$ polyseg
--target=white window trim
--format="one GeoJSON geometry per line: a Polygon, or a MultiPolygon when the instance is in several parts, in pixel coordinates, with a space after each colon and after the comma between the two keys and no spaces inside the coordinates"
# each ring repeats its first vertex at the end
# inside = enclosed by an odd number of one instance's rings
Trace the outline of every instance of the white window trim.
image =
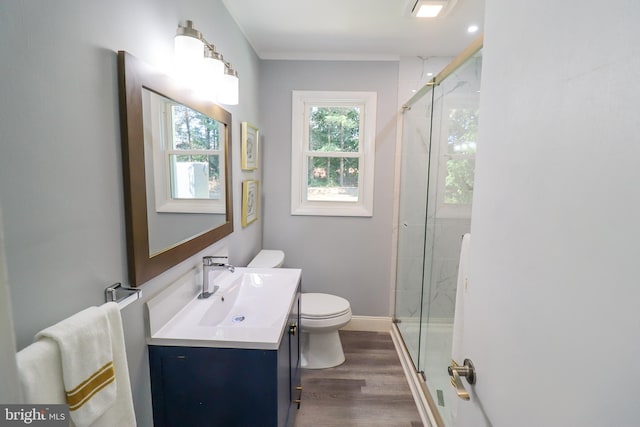
{"type": "MultiPolygon", "coordinates": [[[[377,92],[329,91],[292,91],[292,156],[291,179],[291,215],[343,216],[356,216],[369,217],[373,216],[375,145],[377,92]],[[360,148],[359,198],[358,202],[320,201],[310,201],[306,199],[307,173],[308,163],[306,159],[309,153],[307,105],[342,105],[360,105],[362,109],[360,148]]],[[[346,157],[353,156],[352,152],[339,153],[346,157]]]]}
{"type": "MultiPolygon", "coordinates": [[[[171,108],[173,102],[168,101],[150,102],[150,109],[153,158],[155,201],[156,212],[172,213],[205,213],[218,214],[226,212],[226,196],[224,192],[226,185],[224,181],[224,174],[220,175],[221,196],[219,200],[203,199],[174,199],[171,195],[171,188],[170,155],[175,154],[188,154],[183,150],[172,150],[170,140],[172,133],[171,108]]],[[[223,148],[218,150],[189,150],[190,154],[218,155],[220,171],[225,169],[223,148]]],[[[220,141],[220,147],[225,147],[225,141],[220,141]]]]}

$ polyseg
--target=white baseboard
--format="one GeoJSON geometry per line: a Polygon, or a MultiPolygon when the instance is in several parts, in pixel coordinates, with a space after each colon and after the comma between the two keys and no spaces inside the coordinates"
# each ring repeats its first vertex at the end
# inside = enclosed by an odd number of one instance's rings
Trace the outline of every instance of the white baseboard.
{"type": "Polygon", "coordinates": [[[422,379],[415,370],[413,364],[400,335],[397,327],[393,326],[390,332],[406,377],[419,413],[423,423],[426,427],[437,427],[438,424],[433,415],[426,397],[424,389],[421,385],[422,379]]]}
{"type": "Polygon", "coordinates": [[[356,316],[354,315],[349,323],[341,329],[344,330],[378,332],[389,332],[391,329],[392,321],[392,317],[374,316],[356,316]]]}

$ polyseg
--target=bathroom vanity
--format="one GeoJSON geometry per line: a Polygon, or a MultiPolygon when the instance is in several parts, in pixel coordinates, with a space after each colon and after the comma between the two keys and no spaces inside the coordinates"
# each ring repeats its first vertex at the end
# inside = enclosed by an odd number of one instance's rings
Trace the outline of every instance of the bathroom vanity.
{"type": "Polygon", "coordinates": [[[154,425],[158,427],[166,426],[285,427],[293,426],[301,398],[299,324],[300,302],[300,269],[261,269],[239,268],[233,273],[224,272],[213,280],[221,286],[216,293],[206,300],[199,300],[196,295],[181,309],[168,319],[166,311],[172,300],[184,295],[185,289],[171,290],[162,299],[162,294],[148,303],[151,334],[149,341],[149,349],[154,425]]]}

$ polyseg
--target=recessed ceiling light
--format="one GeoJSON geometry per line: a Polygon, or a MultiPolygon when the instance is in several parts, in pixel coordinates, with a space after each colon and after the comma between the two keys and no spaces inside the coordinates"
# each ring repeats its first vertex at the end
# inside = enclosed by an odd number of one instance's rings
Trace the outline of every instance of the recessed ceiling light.
{"type": "Polygon", "coordinates": [[[416,0],[412,2],[413,6],[411,10],[412,16],[420,18],[432,18],[446,15],[450,11],[457,1],[458,0],[416,0]]]}
{"type": "Polygon", "coordinates": [[[480,28],[476,25],[470,25],[467,30],[470,33],[474,33],[478,31],[479,29],[480,28]]]}
{"type": "Polygon", "coordinates": [[[430,18],[438,16],[444,6],[441,4],[421,4],[418,9],[416,13],[416,17],[423,18],[430,18]]]}

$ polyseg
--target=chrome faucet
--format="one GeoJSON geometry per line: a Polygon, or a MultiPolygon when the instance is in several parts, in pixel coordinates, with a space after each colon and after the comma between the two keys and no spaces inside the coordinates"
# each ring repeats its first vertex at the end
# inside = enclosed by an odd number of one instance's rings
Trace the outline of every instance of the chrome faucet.
{"type": "Polygon", "coordinates": [[[203,278],[202,291],[198,297],[200,299],[205,299],[209,297],[215,293],[219,288],[217,285],[213,287],[213,291],[209,291],[210,287],[209,280],[209,274],[211,270],[220,269],[226,269],[231,272],[235,272],[235,267],[227,263],[229,257],[223,256],[203,256],[203,278]],[[215,260],[223,260],[223,262],[217,261],[215,260]]]}

